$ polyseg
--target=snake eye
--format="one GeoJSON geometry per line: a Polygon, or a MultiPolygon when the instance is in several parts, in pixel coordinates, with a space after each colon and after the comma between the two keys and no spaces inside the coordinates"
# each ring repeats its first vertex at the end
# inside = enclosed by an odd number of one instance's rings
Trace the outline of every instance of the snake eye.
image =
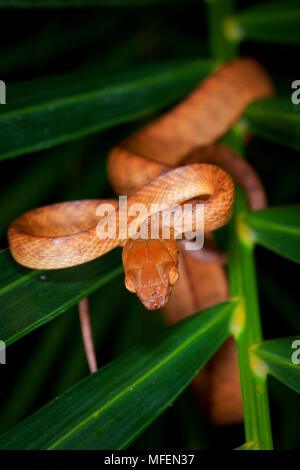
{"type": "Polygon", "coordinates": [[[130,278],[126,277],[125,278],[125,286],[130,292],[135,293],[136,291],[132,282],[130,278]]]}
{"type": "Polygon", "coordinates": [[[170,269],[169,274],[169,284],[173,286],[176,282],[178,278],[178,271],[176,267],[174,266],[170,269]]]}

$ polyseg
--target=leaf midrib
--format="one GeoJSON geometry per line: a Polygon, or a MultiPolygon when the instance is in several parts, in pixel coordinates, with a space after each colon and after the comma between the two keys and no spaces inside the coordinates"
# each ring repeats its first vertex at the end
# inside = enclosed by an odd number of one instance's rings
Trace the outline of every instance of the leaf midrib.
{"type": "MultiPolygon", "coordinates": [[[[174,75],[174,70],[161,73],[157,72],[153,75],[142,79],[133,79],[128,83],[112,86],[108,86],[99,90],[95,90],[90,92],[74,94],[74,95],[63,98],[43,101],[39,104],[27,107],[21,107],[3,114],[0,114],[0,122],[17,115],[25,115],[30,113],[33,111],[37,111],[48,107],[57,108],[65,105],[87,101],[110,94],[116,94],[127,91],[147,85],[155,84],[168,79],[174,75]]],[[[183,67],[183,75],[188,73],[198,62],[195,62],[183,67]]]]}
{"type": "Polygon", "coordinates": [[[263,104],[258,104],[258,103],[252,106],[252,109],[250,106],[249,110],[246,110],[245,115],[245,119],[249,118],[250,117],[255,118],[255,115],[263,115],[263,117],[271,115],[273,117],[275,114],[275,121],[277,116],[282,117],[288,118],[291,120],[299,120],[300,118],[300,114],[296,112],[284,111],[276,109],[275,110],[264,106],[263,104]]]}
{"type": "Polygon", "coordinates": [[[34,278],[38,276],[42,271],[40,270],[32,270],[32,271],[11,282],[5,286],[1,288],[0,289],[0,297],[10,291],[29,280],[34,278]]]}
{"type": "MultiPolygon", "coordinates": [[[[271,223],[267,223],[264,221],[262,222],[257,219],[252,219],[253,220],[253,224],[251,224],[251,218],[250,216],[249,224],[250,228],[255,232],[256,229],[259,229],[270,230],[272,233],[278,231],[276,232],[284,233],[284,234],[288,233],[300,236],[300,229],[284,225],[277,224],[272,222],[271,223]]],[[[257,233],[259,234],[259,230],[257,233]]]]}

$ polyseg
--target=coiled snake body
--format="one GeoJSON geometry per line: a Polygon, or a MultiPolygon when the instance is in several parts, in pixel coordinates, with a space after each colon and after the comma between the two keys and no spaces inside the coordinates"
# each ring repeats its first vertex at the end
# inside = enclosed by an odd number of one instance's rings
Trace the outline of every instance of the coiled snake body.
{"type": "MultiPolygon", "coordinates": [[[[214,243],[209,232],[225,224],[230,217],[234,195],[234,188],[231,176],[245,190],[252,210],[263,208],[266,203],[263,188],[255,172],[247,163],[225,146],[214,143],[240,117],[246,106],[254,100],[271,96],[273,92],[273,86],[264,69],[252,59],[245,58],[236,60],[222,67],[209,77],[181,103],[153,123],[137,132],[112,149],[108,161],[108,176],[117,194],[129,195],[127,211],[135,204],[145,204],[150,216],[144,223],[149,224],[154,213],[153,204],[165,203],[170,208],[191,200],[193,209],[190,216],[193,230],[197,216],[197,202],[204,204],[204,228],[208,244],[214,243]]],[[[177,243],[171,230],[169,238],[145,239],[134,239],[128,236],[127,229],[117,224],[118,238],[97,237],[97,228],[103,228],[116,214],[110,212],[104,216],[98,213],[99,204],[108,202],[116,208],[117,217],[122,215],[117,201],[83,200],[50,205],[27,212],[12,222],[8,230],[8,239],[11,252],[16,261],[29,268],[48,269],[64,268],[84,263],[103,255],[122,243],[126,286],[131,292],[136,292],[147,309],[153,309],[165,306],[164,313],[167,322],[172,323],[226,299],[229,295],[225,273],[217,258],[210,255],[208,264],[203,250],[188,253],[184,249],[184,240],[177,243]],[[171,289],[177,281],[176,287],[169,303],[171,289]],[[180,252],[181,260],[178,267],[178,247],[180,252]]],[[[214,357],[213,374],[209,365],[201,371],[192,383],[197,396],[209,411],[211,420],[218,425],[241,421],[243,414],[236,351],[233,339],[229,338],[214,357]]],[[[83,335],[91,372],[98,369],[89,324],[87,299],[83,299],[79,304],[83,335]]],[[[135,222],[135,215],[128,217],[128,223],[135,222]]]]}
{"type": "MultiPolygon", "coordinates": [[[[246,189],[252,185],[250,193],[254,193],[256,179],[248,165],[237,157],[230,157],[224,147],[210,144],[227,131],[251,101],[269,96],[273,90],[271,82],[262,67],[253,60],[245,58],[236,60],[224,66],[209,77],[181,103],[162,117],[122,142],[111,151],[108,162],[108,172],[112,185],[118,193],[130,195],[128,202],[128,211],[134,204],[141,203],[147,207],[150,216],[154,213],[153,204],[163,203],[171,207],[193,199],[195,208],[191,215],[191,222],[194,228],[197,213],[195,201],[204,203],[204,226],[206,233],[225,224],[229,219],[234,196],[234,187],[231,177],[218,166],[200,162],[204,159],[223,164],[233,175],[246,189]]],[[[177,266],[178,260],[176,242],[171,236],[169,240],[132,240],[124,229],[118,224],[118,238],[97,238],[97,227],[108,223],[113,214],[97,217],[98,200],[82,200],[50,205],[27,212],[12,222],[8,230],[8,239],[11,252],[16,261],[29,268],[48,269],[64,268],[84,263],[103,255],[120,244],[124,244],[123,257],[127,288],[137,293],[147,309],[162,307],[168,301],[171,288],[178,278],[177,266]]],[[[127,223],[134,221],[136,217],[130,216],[127,223]]],[[[117,207],[117,218],[122,215],[117,207]]],[[[110,201],[115,207],[117,202],[110,201]]]]}

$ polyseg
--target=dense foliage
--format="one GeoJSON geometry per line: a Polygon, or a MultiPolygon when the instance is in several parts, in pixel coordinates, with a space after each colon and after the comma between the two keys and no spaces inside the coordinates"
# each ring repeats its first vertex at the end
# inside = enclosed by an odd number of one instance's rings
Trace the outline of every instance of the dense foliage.
{"type": "Polygon", "coordinates": [[[296,280],[300,258],[300,211],[296,204],[299,195],[300,105],[291,103],[292,83],[296,78],[300,38],[300,8],[297,1],[274,0],[270,3],[223,0],[198,1],[112,0],[1,0],[0,78],[7,84],[7,105],[0,105],[0,163],[2,179],[0,198],[0,225],[2,249],[0,253],[0,339],[7,345],[7,365],[0,365],[1,395],[0,449],[70,449],[169,448],[211,449],[244,447],[260,449],[298,447],[300,365],[292,363],[292,344],[300,330],[296,280]],[[71,269],[47,272],[32,271],[15,264],[7,249],[6,231],[9,223],[19,214],[40,205],[71,199],[112,196],[105,172],[107,150],[121,139],[180,99],[218,65],[239,55],[249,55],[258,59],[270,72],[279,93],[274,98],[253,103],[226,137],[226,142],[247,158],[260,175],[267,192],[270,208],[249,214],[244,195],[238,189],[232,222],[217,233],[218,245],[229,252],[228,272],[232,299],[167,329],[159,313],[145,311],[136,298],[124,290],[119,249],[98,260],[71,269]],[[207,423],[187,387],[194,376],[232,332],[237,340],[245,420],[244,425],[216,428],[207,423]],[[97,352],[103,367],[92,376],[88,376],[75,304],[86,295],[91,295],[91,312],[97,352]],[[249,131],[255,135],[245,149],[243,143],[244,134],[249,131]]]}

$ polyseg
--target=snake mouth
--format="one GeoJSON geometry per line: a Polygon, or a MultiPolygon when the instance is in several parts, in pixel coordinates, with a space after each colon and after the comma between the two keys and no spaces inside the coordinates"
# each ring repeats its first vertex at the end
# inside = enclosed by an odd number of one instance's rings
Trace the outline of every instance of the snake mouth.
{"type": "Polygon", "coordinates": [[[150,297],[144,298],[143,297],[139,295],[139,297],[144,306],[149,310],[156,310],[164,307],[167,303],[169,299],[169,292],[166,293],[161,295],[156,295],[155,291],[150,297]]]}

